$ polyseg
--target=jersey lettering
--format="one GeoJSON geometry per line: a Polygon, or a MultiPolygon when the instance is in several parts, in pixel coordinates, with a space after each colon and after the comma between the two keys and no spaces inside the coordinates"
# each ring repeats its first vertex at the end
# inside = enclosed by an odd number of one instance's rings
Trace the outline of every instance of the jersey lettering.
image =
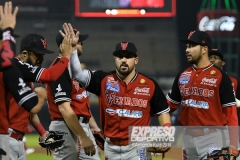
{"type": "Polygon", "coordinates": [[[19,90],[18,91],[19,95],[21,95],[29,91],[31,91],[31,88],[27,86],[25,82],[24,82],[22,78],[19,78],[19,82],[18,86],[19,86],[23,87],[19,90]]]}
{"type": "Polygon", "coordinates": [[[12,59],[14,56],[14,54],[10,46],[10,43],[8,41],[4,41],[2,44],[3,46],[3,50],[1,54],[1,59],[2,57],[3,61],[1,65],[3,66],[1,67],[6,67],[11,65],[12,63],[10,59],[12,59]]]}
{"type": "Polygon", "coordinates": [[[214,96],[214,90],[204,89],[205,88],[191,87],[182,87],[180,91],[182,96],[191,96],[189,95],[201,96],[205,97],[210,98],[214,96]]]}
{"type": "Polygon", "coordinates": [[[108,103],[109,107],[110,106],[113,104],[121,106],[123,105],[132,106],[137,106],[142,108],[146,108],[147,106],[148,100],[145,100],[136,98],[126,97],[122,97],[116,96],[116,93],[115,92],[111,92],[109,93],[106,89],[105,95],[106,93],[106,99],[108,103]]]}
{"type": "Polygon", "coordinates": [[[77,91],[78,92],[80,88],[79,85],[79,83],[77,81],[73,80],[73,84],[75,87],[75,88],[77,91]]]}
{"type": "Polygon", "coordinates": [[[108,113],[111,115],[115,115],[116,113],[119,117],[123,117],[136,118],[142,118],[142,111],[134,110],[130,111],[132,110],[122,109],[115,109],[117,110],[107,108],[106,111],[108,113]]]}
{"type": "Polygon", "coordinates": [[[200,101],[192,99],[185,99],[187,100],[182,100],[181,103],[181,105],[191,107],[200,108],[205,109],[209,109],[209,105],[208,102],[204,101],[200,101]]]}

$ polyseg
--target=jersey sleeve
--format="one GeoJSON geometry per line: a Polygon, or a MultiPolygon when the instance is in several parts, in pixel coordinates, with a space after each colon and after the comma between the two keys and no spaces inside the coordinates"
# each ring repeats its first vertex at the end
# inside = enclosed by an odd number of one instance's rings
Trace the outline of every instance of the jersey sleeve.
{"type": "Polygon", "coordinates": [[[14,37],[12,36],[13,32],[14,31],[10,28],[5,29],[2,33],[2,47],[0,49],[0,71],[1,71],[12,65],[12,60],[14,57],[16,47],[15,42],[16,44],[14,37]]]}
{"type": "Polygon", "coordinates": [[[94,72],[89,71],[90,76],[90,80],[87,86],[86,87],[87,90],[92,93],[98,95],[100,95],[101,87],[101,83],[105,76],[109,74],[109,73],[101,71],[102,70],[98,70],[96,71],[92,71],[94,72]]]}
{"type": "Polygon", "coordinates": [[[151,110],[151,112],[150,110],[151,115],[158,115],[162,114],[167,113],[170,111],[170,107],[169,109],[166,99],[166,96],[164,94],[162,90],[156,81],[152,79],[153,83],[154,81],[155,88],[153,96],[150,102],[151,110]]]}
{"type": "Polygon", "coordinates": [[[71,97],[72,89],[72,84],[69,73],[68,69],[65,69],[65,71],[63,73],[56,81],[52,82],[49,83],[51,88],[52,93],[56,104],[62,102],[68,101],[70,102],[72,98],[71,99],[72,95],[71,97]]]}
{"type": "Polygon", "coordinates": [[[240,80],[236,79],[237,83],[237,89],[235,95],[236,93],[236,98],[240,100],[240,88],[239,81],[240,80]]]}
{"type": "Polygon", "coordinates": [[[222,107],[226,107],[236,105],[235,99],[233,86],[231,85],[232,83],[229,77],[226,73],[221,71],[222,75],[222,79],[220,84],[219,95],[220,93],[220,98],[222,106],[222,107]]]}
{"type": "Polygon", "coordinates": [[[37,105],[38,101],[38,98],[35,92],[33,92],[29,86],[27,86],[23,79],[21,74],[17,67],[13,64],[12,66],[7,69],[3,71],[3,74],[4,82],[8,91],[11,93],[15,100],[18,104],[18,106],[21,106],[28,111],[30,111],[33,107],[37,105]]]}
{"type": "Polygon", "coordinates": [[[41,75],[45,69],[43,68],[41,68],[37,66],[33,66],[28,63],[22,62],[23,61],[16,59],[18,58],[14,58],[13,61],[16,65],[20,71],[23,76],[24,80],[28,82],[38,82],[40,78],[41,75]]]}
{"type": "Polygon", "coordinates": [[[175,79],[171,90],[169,91],[166,97],[168,101],[169,101],[174,104],[179,105],[181,101],[181,94],[179,88],[178,81],[180,74],[175,78],[175,79]]]}

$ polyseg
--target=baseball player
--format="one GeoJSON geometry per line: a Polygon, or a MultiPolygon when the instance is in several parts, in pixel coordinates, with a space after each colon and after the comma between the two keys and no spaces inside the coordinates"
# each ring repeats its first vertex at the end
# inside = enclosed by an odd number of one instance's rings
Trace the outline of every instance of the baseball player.
{"type": "MultiPolygon", "coordinates": [[[[208,153],[225,146],[224,134],[223,134],[222,130],[226,129],[225,125],[232,126],[238,126],[236,110],[236,104],[233,92],[233,88],[231,85],[231,81],[228,75],[209,61],[208,55],[212,47],[212,41],[210,37],[206,32],[198,31],[193,31],[188,34],[188,39],[180,39],[180,41],[186,44],[186,54],[188,62],[194,65],[179,73],[174,82],[171,90],[167,95],[167,100],[172,112],[181,105],[182,107],[179,118],[179,123],[183,126],[183,159],[199,159],[203,157],[208,153]],[[190,128],[186,126],[195,126],[195,128],[190,128]],[[205,127],[199,127],[201,126],[207,126],[205,127]]],[[[238,133],[237,128],[229,128],[230,140],[230,148],[235,150],[238,145],[237,142],[238,133]]]]}
{"type": "MultiPolygon", "coordinates": [[[[216,66],[223,70],[223,66],[226,64],[224,56],[218,49],[212,49],[210,53],[209,54],[209,58],[210,62],[214,64],[216,66]]],[[[238,79],[230,75],[227,75],[230,77],[234,91],[235,95],[236,103],[237,108],[239,108],[240,107],[239,103],[237,103],[239,101],[240,97],[240,88],[238,79]]],[[[229,144],[229,135],[227,131],[225,132],[224,130],[224,132],[226,135],[227,142],[225,143],[229,144]]],[[[237,109],[238,117],[238,124],[240,124],[240,110],[238,109],[237,109]]],[[[240,159],[240,157],[236,158],[239,159],[240,159]]]]}
{"type": "Polygon", "coordinates": [[[8,57],[9,54],[14,55],[15,44],[15,40],[12,34],[15,27],[16,21],[16,15],[18,10],[17,6],[12,14],[12,2],[6,2],[4,6],[4,12],[3,10],[3,6],[0,6],[0,30],[2,30],[2,34],[0,40],[0,49],[1,65],[1,69],[4,69],[0,73],[0,90],[1,94],[0,99],[0,119],[1,123],[0,128],[0,159],[5,160],[10,160],[9,154],[10,150],[9,145],[9,140],[8,129],[9,125],[8,118],[8,114],[9,104],[7,95],[9,91],[13,96],[20,107],[20,105],[29,112],[33,113],[37,113],[42,107],[42,101],[45,95],[46,97],[46,92],[40,88],[38,91],[38,98],[35,92],[32,92],[30,88],[26,84],[23,80],[22,75],[14,64],[10,63],[10,65],[6,66],[4,64],[7,60],[11,61],[11,57],[8,57]]]}
{"type": "MultiPolygon", "coordinates": [[[[63,159],[67,160],[84,159],[100,159],[99,154],[95,154],[98,146],[96,144],[93,136],[89,127],[89,118],[91,117],[89,100],[88,97],[88,93],[85,89],[81,87],[77,81],[72,80],[71,76],[71,72],[70,68],[65,70],[63,74],[55,81],[47,84],[47,94],[49,110],[52,120],[50,124],[49,129],[55,131],[59,131],[69,133],[63,137],[64,141],[65,139],[64,146],[57,151],[54,152],[54,159],[57,160],[63,159]],[[81,145],[81,150],[78,149],[78,143],[82,144],[81,145]]],[[[67,51],[72,52],[74,49],[77,54],[76,45],[73,50],[72,45],[72,40],[70,39],[70,35],[66,31],[66,36],[62,37],[63,32],[61,31],[56,37],[56,42],[59,48],[59,56],[53,61],[52,66],[54,66],[58,62],[62,55],[65,46],[69,46],[67,51]]],[[[83,36],[78,35],[80,43],[79,44],[79,50],[82,51],[82,41],[86,40],[88,36],[87,35],[83,36]]]]}
{"type": "Polygon", "coordinates": [[[116,45],[116,49],[113,54],[117,70],[108,72],[100,71],[100,70],[92,72],[88,70],[83,70],[79,67],[80,64],[77,53],[72,55],[70,63],[74,78],[89,91],[97,95],[99,99],[100,113],[100,120],[106,140],[104,146],[104,150],[105,158],[113,160],[127,159],[132,160],[147,159],[151,159],[151,155],[146,152],[146,148],[133,146],[128,140],[128,126],[150,126],[150,116],[154,115],[158,116],[160,125],[167,126],[171,126],[170,121],[169,108],[166,102],[166,99],[164,94],[156,81],[136,71],[136,66],[138,63],[139,59],[137,50],[134,44],[130,42],[121,42],[116,45]]]}
{"type": "MultiPolygon", "coordinates": [[[[14,58],[13,63],[17,65],[23,76],[26,81],[28,81],[28,85],[34,90],[33,82],[44,83],[54,81],[60,76],[67,67],[68,62],[71,55],[68,51],[63,53],[64,57],[61,58],[59,62],[54,67],[44,68],[40,67],[43,61],[43,56],[46,54],[51,54],[55,52],[47,49],[47,43],[46,39],[42,36],[37,34],[29,34],[22,38],[20,49],[20,54],[14,58]]],[[[9,131],[10,139],[11,159],[21,160],[25,160],[26,156],[24,147],[24,143],[22,140],[24,136],[28,129],[29,120],[40,136],[40,140],[44,140],[48,133],[41,124],[37,114],[30,114],[21,107],[20,106],[19,110],[10,109],[9,115],[10,119],[9,123],[10,123],[9,131]]],[[[17,104],[12,97],[10,100],[10,106],[16,106],[17,104]]]]}
{"type": "MultiPolygon", "coordinates": [[[[210,53],[209,54],[209,58],[210,62],[214,64],[216,66],[223,70],[223,66],[226,64],[223,54],[217,49],[212,49],[210,53]]],[[[238,99],[235,101],[239,101],[240,97],[240,87],[239,82],[237,78],[230,75],[229,76],[230,78],[232,83],[233,89],[234,87],[235,97],[238,99]]],[[[240,106],[237,102],[237,107],[240,107],[240,106]]]]}

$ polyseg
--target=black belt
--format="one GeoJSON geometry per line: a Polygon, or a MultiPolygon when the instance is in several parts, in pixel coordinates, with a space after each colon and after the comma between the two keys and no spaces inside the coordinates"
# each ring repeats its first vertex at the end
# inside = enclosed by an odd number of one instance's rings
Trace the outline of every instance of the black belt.
{"type": "MultiPolygon", "coordinates": [[[[89,122],[89,118],[85,117],[81,117],[83,118],[82,123],[88,123],[89,122]]],[[[65,121],[64,118],[53,118],[53,121],[65,121]]],[[[78,120],[79,120],[81,116],[77,116],[78,120]]]]}

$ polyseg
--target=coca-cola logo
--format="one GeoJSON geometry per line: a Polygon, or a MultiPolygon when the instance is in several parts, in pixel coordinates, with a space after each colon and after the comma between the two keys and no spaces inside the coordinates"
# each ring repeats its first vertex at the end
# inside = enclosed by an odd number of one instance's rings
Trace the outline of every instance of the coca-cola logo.
{"type": "Polygon", "coordinates": [[[206,78],[206,77],[202,79],[203,84],[204,83],[207,83],[216,84],[217,80],[218,79],[212,78],[206,78]]]}
{"type": "Polygon", "coordinates": [[[136,87],[133,94],[140,95],[145,95],[150,96],[150,88],[145,87],[141,88],[140,87],[136,87]]]}
{"type": "Polygon", "coordinates": [[[232,16],[223,16],[219,18],[215,19],[211,19],[207,16],[205,16],[200,20],[199,25],[199,30],[202,31],[228,31],[230,32],[234,30],[235,26],[236,18],[232,16]]]}

